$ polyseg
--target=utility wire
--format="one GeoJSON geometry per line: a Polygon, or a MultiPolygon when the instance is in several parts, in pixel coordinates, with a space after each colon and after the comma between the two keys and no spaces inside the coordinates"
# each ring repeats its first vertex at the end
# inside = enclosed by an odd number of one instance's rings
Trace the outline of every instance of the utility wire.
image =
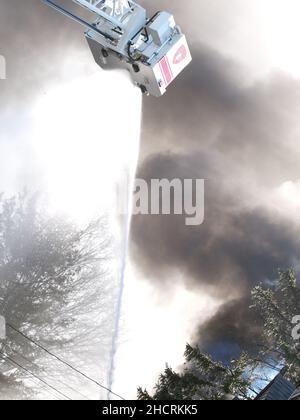
{"type": "Polygon", "coordinates": [[[34,340],[30,338],[13,326],[7,322],[7,326],[11,329],[16,332],[29,341],[41,349],[49,355],[53,357],[61,363],[62,363],[83,377],[96,385],[104,390],[121,399],[121,400],[125,400],[125,398],[112,391],[112,390],[106,387],[89,376],[62,359],[58,356],[38,343],[34,340]]]}
{"type": "MultiPolygon", "coordinates": [[[[52,391],[53,390],[48,389],[46,385],[42,384],[41,383],[41,388],[46,390],[50,395],[52,395],[55,400],[60,400],[58,401],[63,400],[57,396],[57,394],[52,391]]],[[[15,368],[16,367],[13,363],[6,359],[5,362],[7,362],[7,363],[15,368]]],[[[31,380],[37,384],[40,384],[39,380],[37,380],[34,378],[31,380]]]]}
{"type": "MultiPolygon", "coordinates": [[[[59,379],[57,378],[53,379],[57,381],[60,383],[64,386],[68,388],[73,392],[77,393],[83,397],[84,399],[89,400],[89,398],[85,395],[68,384],[67,384],[59,379]]],[[[19,357],[20,357],[37,368],[40,369],[42,368],[36,363],[31,360],[13,349],[10,349],[10,351],[12,351],[19,357]]]]}
{"type": "Polygon", "coordinates": [[[72,400],[69,397],[41,378],[33,373],[29,370],[17,362],[6,354],[1,351],[0,352],[7,360],[23,370],[32,376],[37,379],[62,396],[66,399],[68,400],[72,400]]]}

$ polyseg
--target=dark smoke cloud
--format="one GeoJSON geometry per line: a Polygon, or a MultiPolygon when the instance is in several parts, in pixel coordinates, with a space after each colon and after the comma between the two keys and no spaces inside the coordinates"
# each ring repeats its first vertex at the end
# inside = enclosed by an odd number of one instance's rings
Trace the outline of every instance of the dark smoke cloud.
{"type": "Polygon", "coordinates": [[[170,153],[150,156],[143,164],[138,175],[149,182],[152,178],[167,179],[206,178],[206,216],[204,224],[198,227],[187,227],[182,216],[136,216],[132,228],[134,242],[133,253],[141,266],[142,263],[148,275],[160,284],[166,285],[173,278],[169,274],[176,268],[182,273],[189,287],[208,289],[212,293],[225,298],[247,292],[256,283],[275,279],[278,269],[287,267],[300,257],[299,236],[293,225],[284,220],[276,218],[265,209],[258,207],[251,209],[239,208],[240,198],[226,184],[226,180],[219,179],[218,171],[210,168],[209,165],[218,163],[207,155],[174,155],[170,153]]]}
{"type": "Polygon", "coordinates": [[[202,290],[222,298],[225,302],[216,316],[203,326],[195,326],[195,336],[206,349],[215,349],[215,354],[222,357],[222,350],[230,357],[236,353],[236,346],[249,348],[257,339],[259,331],[255,317],[249,310],[249,292],[256,283],[275,281],[279,267],[285,269],[300,259],[299,226],[296,222],[270,210],[263,202],[270,192],[286,181],[299,179],[299,148],[297,144],[300,97],[300,82],[284,74],[275,73],[263,80],[250,84],[240,65],[207,46],[196,43],[192,44],[194,62],[170,89],[167,95],[158,101],[148,97],[144,102],[144,113],[142,151],[138,176],[147,180],[154,178],[204,178],[206,182],[206,216],[204,225],[195,228],[185,226],[183,218],[176,216],[136,216],[133,222],[132,233],[133,243],[131,251],[136,262],[153,282],[164,291],[171,287],[177,272],[181,273],[187,286],[195,290],[202,290]]]}
{"type": "MultiPolygon", "coordinates": [[[[210,1],[225,14],[213,28],[205,27],[205,14],[210,6],[198,1],[176,2],[167,0],[150,3],[153,13],[157,8],[173,10],[190,39],[194,62],[171,87],[166,96],[160,99],[147,98],[144,103],[143,137],[139,176],[146,178],[206,178],[206,223],[198,228],[186,227],[179,217],[135,217],[133,225],[133,240],[132,253],[137,264],[162,288],[172,287],[172,276],[178,271],[183,274],[188,287],[207,291],[227,301],[217,315],[202,327],[195,326],[195,334],[206,347],[231,343],[245,345],[255,338],[255,323],[247,311],[249,289],[257,282],[274,279],[278,268],[285,268],[299,258],[299,229],[293,223],[273,214],[260,203],[266,192],[285,181],[299,179],[298,119],[300,104],[300,82],[282,74],[273,75],[265,80],[250,85],[244,70],[238,63],[199,41],[206,29],[221,36],[227,25],[226,2],[210,1]],[[222,20],[222,30],[218,27],[222,20]]],[[[60,81],[60,66],[72,49],[86,53],[87,61],[92,60],[80,28],[48,8],[39,0],[0,0],[0,53],[6,57],[9,83],[0,83],[0,111],[40,94],[51,81],[60,81]]],[[[241,1],[232,0],[238,8],[241,1]]]]}
{"type": "Polygon", "coordinates": [[[195,344],[200,342],[203,349],[211,353],[216,358],[226,362],[232,361],[232,357],[238,357],[239,353],[244,349],[255,354],[260,348],[262,333],[262,324],[261,319],[257,316],[255,312],[250,310],[251,300],[247,297],[228,301],[219,309],[218,313],[203,325],[199,330],[195,332],[194,340],[195,344]]]}
{"type": "Polygon", "coordinates": [[[266,186],[275,185],[284,180],[298,178],[299,149],[294,149],[291,154],[290,142],[296,139],[298,128],[298,116],[300,104],[300,82],[283,75],[273,75],[267,80],[248,87],[241,82],[240,68],[216,52],[204,47],[194,50],[194,60],[190,68],[175,83],[166,96],[159,101],[152,98],[144,102],[144,142],[142,150],[143,155],[162,149],[182,152],[205,151],[221,154],[224,176],[246,176],[250,181],[255,180],[266,186]]]}

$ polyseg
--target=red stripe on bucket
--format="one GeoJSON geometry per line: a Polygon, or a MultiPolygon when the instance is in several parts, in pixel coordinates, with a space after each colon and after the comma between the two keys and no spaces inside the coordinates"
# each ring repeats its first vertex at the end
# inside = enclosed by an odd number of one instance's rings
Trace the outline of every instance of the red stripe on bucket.
{"type": "Polygon", "coordinates": [[[172,72],[167,59],[165,56],[159,63],[161,71],[163,75],[166,86],[167,86],[172,82],[173,78],[172,72]]]}

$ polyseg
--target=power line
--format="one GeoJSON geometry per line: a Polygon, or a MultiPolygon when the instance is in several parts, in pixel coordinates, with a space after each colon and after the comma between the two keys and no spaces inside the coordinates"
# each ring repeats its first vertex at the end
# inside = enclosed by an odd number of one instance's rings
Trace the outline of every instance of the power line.
{"type": "Polygon", "coordinates": [[[29,370],[17,362],[6,354],[1,351],[0,352],[7,360],[23,370],[32,376],[37,379],[62,396],[66,399],[68,400],[72,400],[69,397],[41,378],[33,373],[29,370]]]}
{"type": "MultiPolygon", "coordinates": [[[[57,400],[61,400],[61,398],[59,398],[58,399],[57,394],[56,394],[51,390],[47,389],[47,387],[43,384],[41,384],[41,386],[42,388],[47,390],[49,394],[50,394],[57,400]]],[[[6,359],[5,361],[9,363],[10,365],[15,367],[15,365],[11,362],[6,359]]],[[[39,380],[35,380],[35,378],[33,378],[33,381],[38,384],[39,382],[39,380]]],[[[13,350],[14,352],[14,353],[18,354],[17,352],[13,350]]],[[[23,358],[26,360],[26,359],[24,356],[23,358]]],[[[6,351],[7,353],[7,350],[6,351]]]]}
{"type": "Polygon", "coordinates": [[[125,400],[125,398],[112,391],[112,390],[106,387],[89,376],[62,359],[58,356],[38,343],[34,340],[30,338],[13,326],[7,322],[7,326],[35,345],[44,351],[49,355],[53,357],[61,363],[62,363],[83,377],[88,380],[92,382],[99,387],[117,397],[121,399],[121,400],[125,400]]]}
{"type": "MultiPolygon", "coordinates": [[[[59,379],[57,378],[54,379],[64,386],[68,388],[72,391],[79,394],[80,395],[84,398],[88,400],[90,399],[85,395],[68,384],[67,384],[59,379]]],[[[20,357],[26,361],[39,369],[40,369],[40,366],[31,360],[26,357],[15,350],[13,349],[9,349],[12,351],[19,357],[20,357]]]]}
{"type": "MultiPolygon", "coordinates": [[[[41,388],[44,389],[46,389],[47,392],[55,398],[55,400],[60,400],[62,399],[58,397],[57,394],[56,394],[51,390],[47,389],[47,387],[43,384],[41,384],[41,388]]],[[[14,364],[10,361],[6,359],[5,361],[9,364],[15,368],[15,364],[14,364]]],[[[34,378],[32,380],[37,384],[40,382],[34,378]]]]}
{"type": "MultiPolygon", "coordinates": [[[[14,349],[10,348],[9,350],[14,352],[17,356],[22,358],[23,359],[27,362],[31,364],[35,367],[39,369],[41,368],[40,366],[28,358],[18,352],[14,349]]],[[[67,384],[59,379],[57,378],[54,379],[64,386],[68,388],[72,391],[79,394],[80,395],[84,398],[88,400],[90,399],[85,395],[68,384],[67,384]]],[[[8,347],[4,345],[3,347],[7,348],[5,347],[8,347]]],[[[7,349],[6,352],[8,352],[7,349]]]]}

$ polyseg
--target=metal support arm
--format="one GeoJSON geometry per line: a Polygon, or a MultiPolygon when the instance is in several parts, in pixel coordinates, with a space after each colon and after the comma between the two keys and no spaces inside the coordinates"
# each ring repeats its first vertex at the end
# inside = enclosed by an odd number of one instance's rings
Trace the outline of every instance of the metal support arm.
{"type": "Polygon", "coordinates": [[[85,27],[94,31],[98,33],[107,39],[112,40],[110,41],[115,41],[115,39],[111,36],[98,29],[95,25],[92,24],[77,16],[51,0],[42,0],[44,3],[68,17],[85,27]]]}

